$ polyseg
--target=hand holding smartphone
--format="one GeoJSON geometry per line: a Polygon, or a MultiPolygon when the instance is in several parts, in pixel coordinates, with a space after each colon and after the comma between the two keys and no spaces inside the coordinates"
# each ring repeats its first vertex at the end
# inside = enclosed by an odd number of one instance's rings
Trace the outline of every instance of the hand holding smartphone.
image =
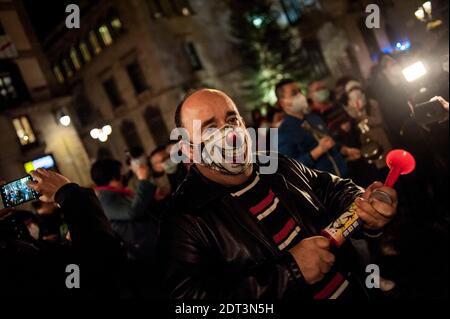
{"type": "Polygon", "coordinates": [[[1,198],[0,205],[0,209],[14,207],[22,204],[29,201],[39,198],[40,194],[34,190],[28,187],[27,183],[33,180],[29,174],[21,178],[7,183],[0,186],[0,194],[1,198]]]}

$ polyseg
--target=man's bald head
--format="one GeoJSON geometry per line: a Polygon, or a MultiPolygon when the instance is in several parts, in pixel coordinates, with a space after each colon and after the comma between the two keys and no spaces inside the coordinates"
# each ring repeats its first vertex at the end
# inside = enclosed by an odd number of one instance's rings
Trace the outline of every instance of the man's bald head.
{"type": "Polygon", "coordinates": [[[199,115],[202,115],[209,110],[221,108],[232,109],[238,114],[238,111],[234,103],[228,95],[221,91],[213,89],[202,88],[187,95],[179,104],[175,112],[175,123],[176,127],[186,127],[190,125],[183,120],[187,117],[191,120],[197,119],[198,120],[206,120],[199,115]]]}

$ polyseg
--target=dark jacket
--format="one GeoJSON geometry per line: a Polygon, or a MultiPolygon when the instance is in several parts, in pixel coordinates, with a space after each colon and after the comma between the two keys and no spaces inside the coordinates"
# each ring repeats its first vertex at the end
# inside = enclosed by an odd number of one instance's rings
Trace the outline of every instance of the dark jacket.
{"type": "Polygon", "coordinates": [[[71,236],[71,244],[67,246],[54,247],[50,249],[22,239],[12,238],[1,238],[3,233],[0,229],[0,295],[15,296],[19,295],[36,296],[75,296],[92,297],[119,296],[120,288],[118,277],[125,260],[126,254],[123,244],[113,232],[99,202],[92,189],[83,188],[72,183],[66,185],[59,189],[55,196],[55,201],[60,205],[71,236]],[[67,289],[65,282],[70,273],[66,273],[66,267],[69,263],[79,265],[80,273],[80,289],[67,289]]]}
{"type": "Polygon", "coordinates": [[[156,239],[157,221],[159,217],[152,213],[151,206],[154,197],[155,187],[150,181],[139,181],[136,188],[134,195],[130,196],[122,192],[111,190],[99,190],[99,199],[107,217],[110,221],[112,228],[126,243],[133,258],[150,257],[154,256],[154,246],[156,239]]]}
{"type": "MultiPolygon", "coordinates": [[[[293,158],[310,168],[316,169],[332,173],[343,177],[347,177],[347,166],[345,161],[340,152],[341,145],[337,144],[330,150],[315,160],[311,157],[310,153],[318,144],[317,140],[310,131],[302,127],[305,121],[286,114],[278,130],[278,151],[285,155],[293,158]],[[340,172],[336,172],[335,165],[339,171],[340,172]]],[[[330,135],[324,122],[317,114],[311,113],[306,115],[305,119],[312,127],[323,135],[330,135]]]]}
{"type": "MultiPolygon", "coordinates": [[[[298,298],[306,295],[307,287],[300,270],[291,254],[287,252],[280,252],[269,236],[263,232],[250,215],[229,193],[226,188],[205,179],[193,165],[187,178],[173,197],[169,211],[162,217],[158,250],[163,282],[162,286],[169,298],[298,298]]],[[[278,159],[278,172],[274,174],[260,175],[260,180],[269,184],[276,195],[306,233],[308,237],[318,235],[320,231],[346,209],[362,191],[349,180],[344,180],[330,174],[309,169],[295,161],[280,155],[278,159]]],[[[357,258],[350,243],[345,243],[339,252],[339,258],[346,270],[350,270],[355,274],[359,272],[357,258]]]]}

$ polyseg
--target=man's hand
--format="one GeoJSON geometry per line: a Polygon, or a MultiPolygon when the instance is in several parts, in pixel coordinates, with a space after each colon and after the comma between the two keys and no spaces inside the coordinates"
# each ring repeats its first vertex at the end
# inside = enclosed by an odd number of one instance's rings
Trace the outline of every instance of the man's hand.
{"type": "Polygon", "coordinates": [[[54,197],[57,191],[63,186],[71,182],[66,177],[53,171],[49,171],[45,169],[40,168],[35,171],[31,171],[30,174],[33,178],[34,181],[28,182],[28,186],[38,192],[42,195],[39,199],[44,202],[54,202],[54,197]]]}
{"type": "Polygon", "coordinates": [[[445,99],[440,96],[434,96],[434,97],[429,100],[431,101],[435,101],[435,100],[439,101],[443,108],[447,111],[449,111],[449,102],[445,100],[445,99]]]}
{"type": "Polygon", "coordinates": [[[321,147],[323,151],[323,152],[327,152],[329,150],[334,147],[335,143],[335,141],[329,136],[325,136],[319,140],[319,147],[321,147]]]}
{"type": "Polygon", "coordinates": [[[330,246],[329,240],[321,236],[317,236],[308,238],[301,241],[289,251],[295,259],[305,279],[306,283],[313,284],[323,279],[326,273],[328,273],[334,263],[335,259],[334,255],[329,252],[330,246]]]}
{"type": "Polygon", "coordinates": [[[148,180],[150,175],[150,173],[149,166],[145,164],[141,164],[139,165],[132,165],[131,168],[135,175],[137,176],[138,180],[148,180]]]}
{"type": "Polygon", "coordinates": [[[382,228],[391,221],[391,219],[395,216],[397,209],[397,194],[395,190],[384,185],[380,182],[375,182],[368,187],[362,196],[355,201],[357,207],[356,212],[359,217],[363,220],[365,229],[378,230],[382,228]],[[369,198],[374,190],[378,190],[386,193],[392,198],[392,203],[388,204],[374,198],[369,198]]]}
{"type": "Polygon", "coordinates": [[[345,156],[348,160],[352,161],[361,158],[361,153],[359,149],[355,148],[347,147],[348,146],[343,146],[341,149],[341,154],[345,156]]]}
{"type": "Polygon", "coordinates": [[[335,145],[335,141],[329,136],[325,136],[318,141],[318,145],[310,152],[311,156],[314,160],[316,160],[329,150],[335,145]]]}

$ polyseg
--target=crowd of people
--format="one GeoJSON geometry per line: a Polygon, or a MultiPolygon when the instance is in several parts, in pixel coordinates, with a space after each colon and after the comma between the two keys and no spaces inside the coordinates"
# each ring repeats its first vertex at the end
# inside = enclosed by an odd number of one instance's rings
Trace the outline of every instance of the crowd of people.
{"type": "MultiPolygon", "coordinates": [[[[319,80],[304,86],[292,79],[283,79],[273,88],[278,101],[272,106],[268,105],[265,117],[256,111],[252,113],[254,127],[277,128],[278,140],[278,169],[275,174],[260,174],[258,163],[247,161],[226,165],[212,160],[199,163],[174,162],[171,153],[180,152],[190,159],[196,144],[171,141],[147,154],[139,147],[128,150],[126,159],[101,158],[95,161],[91,168],[92,188],[83,188],[58,173],[42,169],[30,172],[35,181],[28,185],[42,195],[39,201],[33,203],[34,212],[7,209],[0,211],[0,253],[2,262],[0,266],[0,294],[11,295],[55,294],[158,298],[330,298],[369,298],[376,294],[410,296],[409,291],[428,291],[439,286],[440,278],[431,277],[424,283],[408,282],[420,272],[436,272],[435,266],[414,259],[432,255],[426,246],[446,247],[442,241],[448,223],[448,197],[442,187],[448,184],[448,141],[442,135],[448,128],[448,119],[432,128],[424,128],[412,121],[407,92],[401,92],[400,70],[393,59],[385,56],[369,83],[347,76],[338,79],[332,90],[319,80]],[[327,240],[319,232],[354,202],[364,225],[361,233],[336,252],[327,240]],[[407,149],[417,160],[416,172],[399,180],[397,192],[375,181],[383,181],[387,174],[386,154],[394,148],[407,149]],[[364,266],[370,263],[379,263],[382,270],[381,289],[375,293],[364,286],[364,266]],[[65,286],[66,264],[79,264],[83,278],[82,290],[69,289],[65,286]],[[391,204],[369,199],[375,189],[382,190],[391,196],[391,204]],[[416,244],[414,252],[407,242],[416,244]]],[[[202,120],[202,131],[212,127],[220,130],[246,127],[232,99],[219,90],[202,89],[189,94],[178,106],[174,117],[176,126],[193,134],[193,120],[202,120]]],[[[442,106],[449,111],[445,98],[437,97],[442,106]]],[[[202,137],[203,147],[216,142],[202,137]]],[[[241,139],[243,144],[250,143],[245,132],[241,139]]],[[[274,156],[270,149],[260,156],[274,156]]],[[[447,276],[447,269],[436,274],[447,276]]]]}

